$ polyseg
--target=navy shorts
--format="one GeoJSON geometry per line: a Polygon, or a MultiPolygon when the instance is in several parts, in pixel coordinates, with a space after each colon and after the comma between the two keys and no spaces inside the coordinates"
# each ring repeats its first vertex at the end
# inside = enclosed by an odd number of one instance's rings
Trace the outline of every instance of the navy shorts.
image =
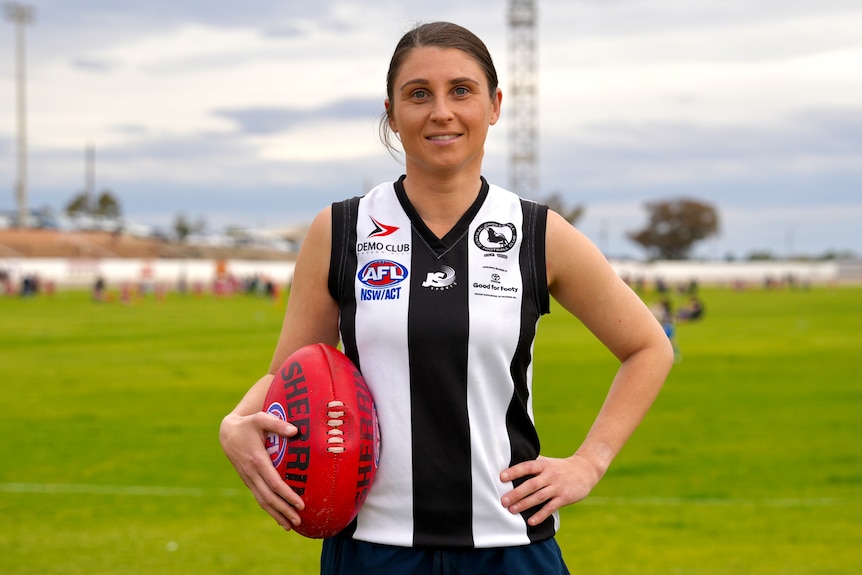
{"type": "Polygon", "coordinates": [[[321,558],[321,575],[532,575],[570,575],[555,538],[522,546],[471,549],[431,549],[390,546],[354,540],[346,537],[335,537],[324,540],[321,558]]]}

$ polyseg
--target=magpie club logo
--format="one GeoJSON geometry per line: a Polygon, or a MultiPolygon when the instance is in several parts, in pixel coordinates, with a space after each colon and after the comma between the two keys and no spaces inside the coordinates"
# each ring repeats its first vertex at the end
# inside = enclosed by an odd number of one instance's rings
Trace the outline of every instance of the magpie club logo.
{"type": "Polygon", "coordinates": [[[496,252],[494,253],[507,252],[513,248],[517,239],[517,230],[513,223],[502,223],[490,221],[482,224],[477,228],[474,234],[474,242],[477,247],[486,252],[496,252]]]}

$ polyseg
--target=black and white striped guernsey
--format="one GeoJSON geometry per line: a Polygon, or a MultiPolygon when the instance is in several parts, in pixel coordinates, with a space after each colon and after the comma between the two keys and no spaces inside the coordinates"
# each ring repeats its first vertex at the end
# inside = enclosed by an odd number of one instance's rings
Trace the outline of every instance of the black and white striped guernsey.
{"type": "Polygon", "coordinates": [[[378,408],[382,438],[380,465],[375,482],[356,521],[347,530],[354,538],[383,544],[414,547],[494,547],[520,545],[553,537],[559,523],[558,513],[535,528],[526,524],[531,512],[512,516],[499,501],[513,486],[499,481],[501,470],[540,454],[532,411],[532,351],[538,319],[550,310],[544,257],[547,208],[482,181],[478,198],[447,236],[438,239],[423,223],[405,194],[401,179],[375,187],[367,195],[332,204],[333,242],[328,288],[340,307],[340,332],[345,353],[357,364],[370,386],[378,408]]]}

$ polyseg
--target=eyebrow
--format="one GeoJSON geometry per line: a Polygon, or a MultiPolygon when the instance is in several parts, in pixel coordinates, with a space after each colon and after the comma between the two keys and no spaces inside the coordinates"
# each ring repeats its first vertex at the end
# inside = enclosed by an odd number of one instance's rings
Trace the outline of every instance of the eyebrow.
{"type": "MultiPolygon", "coordinates": [[[[416,79],[408,80],[400,86],[400,91],[407,87],[411,85],[428,85],[431,83],[426,79],[418,78],[416,79]]],[[[473,78],[467,77],[458,77],[460,78],[455,78],[450,81],[450,85],[455,85],[459,84],[468,83],[479,85],[481,83],[473,78]]]]}

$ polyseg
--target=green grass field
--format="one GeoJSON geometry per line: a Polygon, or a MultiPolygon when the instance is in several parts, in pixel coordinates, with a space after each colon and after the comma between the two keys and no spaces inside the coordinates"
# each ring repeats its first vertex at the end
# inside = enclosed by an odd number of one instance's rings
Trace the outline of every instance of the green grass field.
{"type": "MultiPolygon", "coordinates": [[[[92,303],[85,293],[61,292],[50,297],[0,300],[0,574],[81,574],[316,573],[319,543],[285,533],[257,506],[224,457],[216,439],[219,421],[268,365],[284,309],[265,299],[243,296],[227,299],[169,296],[164,302],[146,298],[130,306],[92,303]]],[[[781,575],[862,574],[862,288],[820,288],[805,290],[702,290],[708,311],[703,322],[678,326],[682,356],[653,410],[589,499],[563,511],[559,539],[572,574],[781,575]]],[[[537,348],[535,409],[546,455],[568,455],[577,447],[597,411],[615,367],[613,359],[578,323],[557,308],[542,321],[537,348]]]]}

